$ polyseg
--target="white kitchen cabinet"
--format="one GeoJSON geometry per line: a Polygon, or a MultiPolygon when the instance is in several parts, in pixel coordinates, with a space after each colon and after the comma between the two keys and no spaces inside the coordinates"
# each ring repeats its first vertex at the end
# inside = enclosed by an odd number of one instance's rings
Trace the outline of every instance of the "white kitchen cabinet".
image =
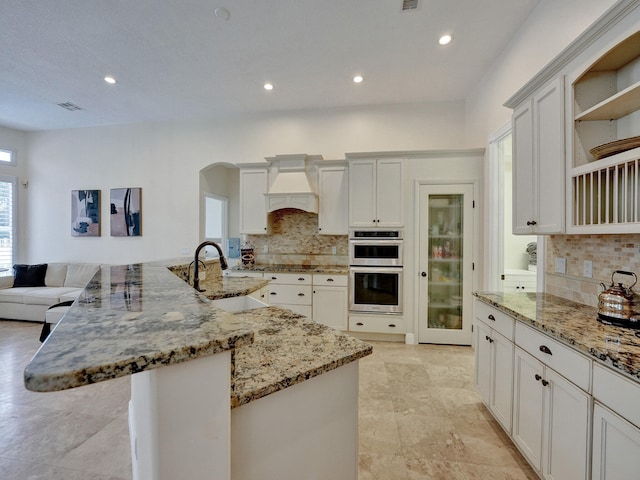
{"type": "Polygon", "coordinates": [[[514,320],[492,308],[487,306],[476,300],[474,304],[474,312],[476,320],[476,387],[485,404],[507,433],[511,433],[512,421],[513,381],[513,364],[514,346],[512,341],[514,320]],[[502,336],[499,331],[507,333],[509,337],[502,336]]]}
{"type": "Polygon", "coordinates": [[[348,326],[348,279],[347,275],[341,275],[313,274],[313,299],[312,304],[314,321],[341,330],[347,330],[348,326]]]}
{"type": "Polygon", "coordinates": [[[349,164],[349,223],[351,227],[400,227],[404,225],[404,159],[398,158],[383,158],[381,159],[350,159],[349,164]]]}
{"type": "Polygon", "coordinates": [[[269,289],[269,305],[278,305],[310,318],[312,318],[312,275],[300,273],[286,273],[264,272],[264,278],[270,280],[269,289]]]}
{"type": "Polygon", "coordinates": [[[594,366],[593,377],[593,395],[595,400],[593,418],[592,480],[634,480],[639,477],[640,467],[640,412],[638,408],[638,400],[640,396],[640,386],[637,382],[616,373],[599,364],[594,366]]]}
{"type": "Polygon", "coordinates": [[[562,233],[564,229],[565,146],[564,133],[564,77],[560,76],[516,107],[512,117],[513,139],[513,233],[525,235],[562,233]]]}
{"type": "Polygon", "coordinates": [[[268,170],[266,166],[258,167],[242,167],[239,174],[240,182],[240,226],[239,231],[243,234],[267,234],[267,218],[265,198],[268,187],[268,170]]]}
{"type": "Polygon", "coordinates": [[[318,219],[318,233],[330,235],[347,235],[349,226],[348,211],[347,207],[349,199],[348,168],[345,162],[333,162],[324,160],[317,163],[318,169],[319,206],[318,219]]]}
{"type": "Polygon", "coordinates": [[[507,269],[504,274],[503,283],[503,292],[534,292],[537,290],[536,273],[532,271],[513,269],[507,269]]]}
{"type": "Polygon", "coordinates": [[[401,334],[406,334],[404,316],[393,314],[384,315],[351,313],[349,316],[349,331],[363,333],[401,334]]]}
{"type": "Polygon", "coordinates": [[[514,373],[513,428],[512,438],[534,469],[546,479],[588,479],[590,410],[590,396],[518,346],[515,350],[514,373]]]}
{"type": "Polygon", "coordinates": [[[640,429],[624,419],[598,403],[595,402],[593,416],[593,442],[592,465],[592,480],[637,480],[640,475],[640,429]]]}

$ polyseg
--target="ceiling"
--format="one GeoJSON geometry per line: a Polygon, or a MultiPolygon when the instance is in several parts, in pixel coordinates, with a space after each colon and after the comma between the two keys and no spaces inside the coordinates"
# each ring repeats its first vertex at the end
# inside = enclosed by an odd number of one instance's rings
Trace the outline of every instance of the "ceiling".
{"type": "Polygon", "coordinates": [[[0,1],[0,125],[27,131],[144,122],[211,118],[241,114],[360,105],[463,100],[479,78],[483,76],[539,0],[420,0],[416,10],[402,11],[402,0],[4,0],[0,1]],[[444,47],[437,44],[439,36],[452,31],[453,43],[444,47]],[[57,104],[70,102],[82,109],[69,112],[57,104]],[[231,13],[228,19],[214,14],[219,6],[231,13]],[[104,81],[105,75],[114,75],[118,84],[110,85],[104,81]],[[352,82],[355,73],[365,77],[361,85],[352,82]],[[275,88],[269,92],[262,87],[265,82],[272,82],[275,88]]]}

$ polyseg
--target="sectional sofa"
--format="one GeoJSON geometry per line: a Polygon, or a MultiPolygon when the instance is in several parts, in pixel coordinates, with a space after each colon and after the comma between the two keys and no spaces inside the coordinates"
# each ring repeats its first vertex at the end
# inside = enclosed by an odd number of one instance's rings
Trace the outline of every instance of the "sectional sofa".
{"type": "Polygon", "coordinates": [[[0,277],[0,319],[23,320],[39,322],[44,321],[46,311],[52,306],[62,302],[75,300],[92,278],[100,270],[100,265],[84,263],[51,263],[29,266],[18,266],[18,269],[14,269],[15,275],[0,277]],[[42,266],[46,265],[44,273],[42,266]]]}

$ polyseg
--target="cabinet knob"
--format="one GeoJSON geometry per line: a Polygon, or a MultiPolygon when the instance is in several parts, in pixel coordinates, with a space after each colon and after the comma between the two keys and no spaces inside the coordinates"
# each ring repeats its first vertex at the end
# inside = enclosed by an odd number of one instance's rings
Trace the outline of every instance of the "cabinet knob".
{"type": "Polygon", "coordinates": [[[535,379],[536,381],[540,381],[542,378],[539,374],[535,374],[535,379]]]}
{"type": "Polygon", "coordinates": [[[494,321],[495,321],[495,317],[491,314],[489,316],[488,314],[488,319],[494,321]]]}
{"type": "Polygon", "coordinates": [[[541,345],[539,348],[540,351],[547,354],[552,355],[552,353],[550,349],[545,345],[541,345]]]}
{"type": "Polygon", "coordinates": [[[421,272],[421,276],[424,277],[428,276],[427,275],[426,272],[422,271],[424,272],[421,272]]]}
{"type": "Polygon", "coordinates": [[[542,385],[546,387],[548,384],[549,386],[549,381],[543,379],[542,381],[542,385]]]}
{"type": "Polygon", "coordinates": [[[527,226],[533,226],[537,224],[537,222],[535,221],[527,221],[527,226]]]}

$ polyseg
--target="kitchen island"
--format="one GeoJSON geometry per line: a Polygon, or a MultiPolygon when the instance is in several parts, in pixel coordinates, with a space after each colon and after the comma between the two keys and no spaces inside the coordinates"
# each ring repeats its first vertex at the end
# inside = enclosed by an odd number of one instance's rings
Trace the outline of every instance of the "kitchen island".
{"type": "Polygon", "coordinates": [[[130,404],[130,425],[134,478],[264,478],[265,471],[280,478],[299,478],[303,470],[328,468],[331,478],[357,479],[357,360],[371,353],[370,345],[281,308],[269,306],[233,314],[215,306],[216,299],[248,294],[266,284],[262,279],[206,279],[221,287],[200,294],[167,268],[179,266],[174,262],[159,262],[101,268],[25,369],[25,386],[32,391],[52,391],[84,385],[132,374],[132,400],[130,404]]]}

